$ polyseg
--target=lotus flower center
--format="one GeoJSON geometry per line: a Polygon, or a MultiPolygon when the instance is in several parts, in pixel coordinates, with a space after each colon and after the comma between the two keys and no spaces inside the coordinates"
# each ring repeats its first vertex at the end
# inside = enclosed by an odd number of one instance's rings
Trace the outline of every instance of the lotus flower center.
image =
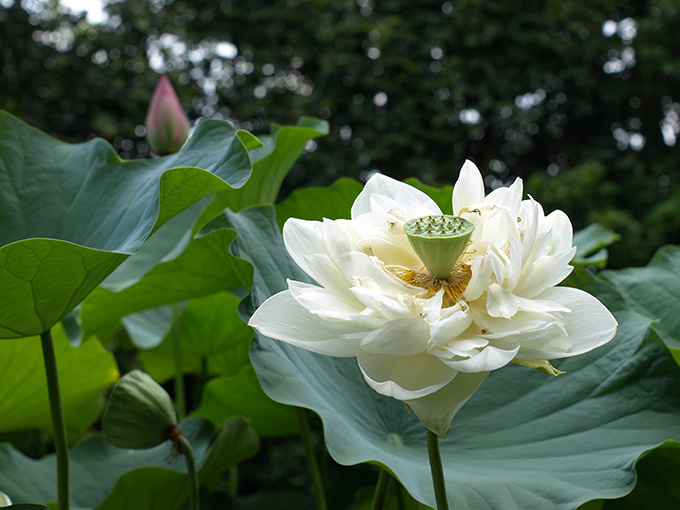
{"type": "Polygon", "coordinates": [[[458,263],[450,272],[446,279],[439,279],[430,274],[426,267],[418,271],[414,270],[409,270],[397,273],[396,274],[399,278],[411,285],[422,288],[427,289],[426,298],[431,298],[443,288],[444,292],[442,303],[442,308],[451,307],[461,300],[463,294],[471,278],[472,273],[469,265],[462,263],[458,263]]]}
{"type": "Polygon", "coordinates": [[[448,215],[430,215],[409,220],[404,225],[404,230],[412,247],[423,263],[425,267],[418,271],[408,270],[396,275],[411,285],[427,289],[427,297],[432,297],[443,288],[444,294],[443,307],[452,306],[460,300],[471,278],[471,268],[458,260],[466,248],[474,228],[472,223],[462,218],[448,215]]]}

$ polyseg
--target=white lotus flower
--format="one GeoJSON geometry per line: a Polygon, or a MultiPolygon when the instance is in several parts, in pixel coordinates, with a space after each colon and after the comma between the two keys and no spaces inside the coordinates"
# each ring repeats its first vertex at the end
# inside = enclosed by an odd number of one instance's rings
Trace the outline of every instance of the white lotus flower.
{"type": "Polygon", "coordinates": [[[522,201],[523,185],[519,178],[510,187],[496,189],[485,197],[482,177],[475,165],[466,161],[452,194],[454,215],[472,223],[474,230],[447,268],[438,278],[427,270],[425,261],[442,252],[440,240],[426,241],[418,256],[403,228],[410,219],[407,230],[420,229],[421,221],[451,222],[428,196],[408,185],[379,174],[373,175],[352,206],[350,220],[307,221],[289,218],[283,228],[284,244],[294,260],[318,285],[289,281],[289,289],[270,297],[253,315],[249,324],[265,335],[320,354],[341,357],[356,357],[365,381],[377,392],[406,402],[428,428],[443,437],[456,413],[492,371],[512,362],[550,370],[549,360],[577,355],[601,346],[613,338],[617,324],[610,312],[590,294],[573,288],[555,287],[572,271],[569,262],[577,249],[572,246],[572,226],[567,216],[559,210],[545,216],[540,204],[531,198],[522,201]]]}

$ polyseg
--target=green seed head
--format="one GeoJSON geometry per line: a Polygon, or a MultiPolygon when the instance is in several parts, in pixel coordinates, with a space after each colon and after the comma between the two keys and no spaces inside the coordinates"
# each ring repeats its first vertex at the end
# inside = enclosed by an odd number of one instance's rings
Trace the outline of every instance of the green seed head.
{"type": "Polygon", "coordinates": [[[148,375],[140,370],[133,370],[118,381],[113,389],[104,414],[103,423],[103,432],[107,441],[118,447],[137,449],[153,447],[165,441],[168,428],[177,424],[176,414],[171,400],[167,392],[148,375]]]}
{"type": "Polygon", "coordinates": [[[466,247],[474,228],[472,223],[462,218],[448,215],[433,215],[412,219],[404,224],[404,229],[412,246],[428,270],[435,278],[446,279],[466,247]]]}

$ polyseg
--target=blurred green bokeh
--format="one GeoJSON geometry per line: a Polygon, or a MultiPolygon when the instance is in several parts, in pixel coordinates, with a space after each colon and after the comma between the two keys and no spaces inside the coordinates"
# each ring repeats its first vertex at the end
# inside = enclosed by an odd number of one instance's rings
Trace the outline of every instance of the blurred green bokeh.
{"type": "Polygon", "coordinates": [[[109,139],[124,158],[148,156],[142,123],[159,73],[168,73],[190,118],[221,117],[257,134],[269,131],[269,122],[291,123],[304,114],[329,120],[332,134],[308,144],[309,153],[298,162],[284,185],[284,194],[299,186],[326,185],[342,175],[364,180],[375,169],[397,178],[415,176],[429,184],[450,184],[466,158],[476,161],[491,188],[506,184],[519,175],[548,209],[561,208],[569,214],[577,229],[596,221],[619,232],[623,239],[611,248],[610,267],[644,264],[659,245],[680,242],[680,153],[675,146],[680,130],[680,58],[680,5],[676,0],[584,1],[521,1],[292,0],[239,2],[226,0],[126,0],[107,4],[103,23],[93,24],[82,14],[70,14],[54,0],[0,0],[0,107],[60,138],[77,142],[97,135],[109,139]]]}

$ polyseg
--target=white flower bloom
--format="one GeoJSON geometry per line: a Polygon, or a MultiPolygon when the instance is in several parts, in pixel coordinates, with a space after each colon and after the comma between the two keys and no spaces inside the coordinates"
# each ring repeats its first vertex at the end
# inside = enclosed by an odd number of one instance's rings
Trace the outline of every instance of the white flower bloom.
{"type": "Polygon", "coordinates": [[[287,250],[296,262],[319,286],[289,280],[289,289],[269,298],[253,315],[249,324],[265,335],[320,354],[342,357],[356,357],[365,381],[377,392],[406,402],[428,428],[443,437],[456,413],[492,371],[514,361],[521,364],[549,366],[545,361],[588,352],[614,338],[617,324],[610,312],[593,296],[574,288],[556,287],[573,269],[568,265],[576,250],[572,245],[572,226],[567,216],[559,210],[545,216],[541,206],[531,198],[522,201],[523,185],[520,179],[485,196],[482,177],[475,165],[467,160],[453,189],[453,213],[475,225],[469,242],[448,277],[440,280],[429,273],[403,230],[407,220],[443,214],[427,195],[405,184],[379,174],[372,176],[352,206],[350,220],[321,221],[287,220],[282,233],[287,250]]]}

